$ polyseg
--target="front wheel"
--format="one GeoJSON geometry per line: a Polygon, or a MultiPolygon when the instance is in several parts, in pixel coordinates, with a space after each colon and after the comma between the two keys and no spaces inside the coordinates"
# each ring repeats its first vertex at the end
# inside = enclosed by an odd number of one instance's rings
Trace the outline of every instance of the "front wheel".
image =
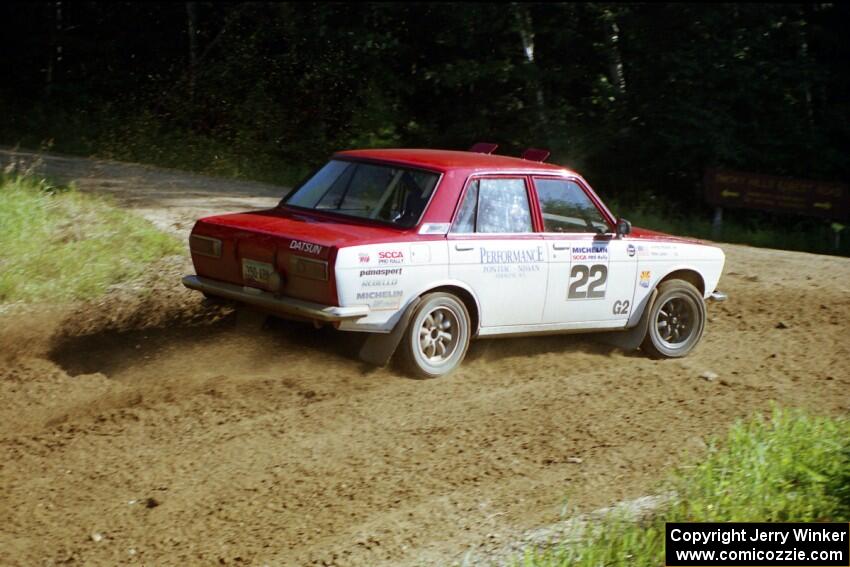
{"type": "Polygon", "coordinates": [[[464,303],[453,294],[437,292],[424,296],[408,326],[403,339],[402,357],[408,372],[420,378],[434,378],[448,374],[459,366],[465,356],[470,338],[470,319],[468,311],[464,303]]]}
{"type": "Polygon", "coordinates": [[[642,350],[654,358],[675,358],[684,357],[694,348],[701,338],[705,327],[705,304],[699,291],[691,284],[682,280],[670,280],[659,285],[658,294],[649,314],[649,322],[646,336],[641,346],[642,350]]]}

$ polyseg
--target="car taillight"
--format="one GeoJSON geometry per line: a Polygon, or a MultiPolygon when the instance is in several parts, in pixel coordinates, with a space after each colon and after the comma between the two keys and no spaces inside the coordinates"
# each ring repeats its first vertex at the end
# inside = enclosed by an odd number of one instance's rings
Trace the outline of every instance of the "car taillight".
{"type": "Polygon", "coordinates": [[[315,280],[328,281],[328,262],[295,256],[290,257],[290,276],[297,276],[315,280]]]}
{"type": "Polygon", "coordinates": [[[221,258],[221,240],[213,238],[197,235],[191,235],[189,241],[190,245],[190,249],[193,253],[216,258],[221,258]]]}

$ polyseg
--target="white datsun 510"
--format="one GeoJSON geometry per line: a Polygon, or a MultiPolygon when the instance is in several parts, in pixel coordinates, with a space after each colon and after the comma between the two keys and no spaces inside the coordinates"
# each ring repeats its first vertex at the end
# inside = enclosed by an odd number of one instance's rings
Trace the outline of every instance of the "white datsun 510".
{"type": "Polygon", "coordinates": [[[612,214],[579,174],[543,161],[548,152],[528,150],[521,159],[491,154],[495,146],[479,143],[469,152],[434,150],[364,150],[340,152],[270,210],[216,216],[198,220],[189,241],[196,274],[184,277],[184,284],[211,297],[228,299],[280,316],[332,324],[340,330],[371,333],[360,354],[364,360],[384,365],[396,351],[413,374],[427,378],[447,374],[462,362],[471,338],[533,334],[609,331],[612,341],[626,348],[640,348],[653,357],[684,357],[702,337],[705,324],[705,299],[725,299],[716,289],[724,264],[724,254],[718,247],[637,228],[612,214]]]}

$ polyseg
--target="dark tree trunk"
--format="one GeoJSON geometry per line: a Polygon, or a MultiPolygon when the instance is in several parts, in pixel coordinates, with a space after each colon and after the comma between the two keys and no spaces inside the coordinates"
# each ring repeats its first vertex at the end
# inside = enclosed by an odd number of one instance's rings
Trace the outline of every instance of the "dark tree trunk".
{"type": "Polygon", "coordinates": [[[61,34],[63,26],[62,1],[55,1],[52,7],[53,25],[51,32],[51,40],[49,57],[45,75],[45,96],[50,97],[53,91],[55,81],[58,73],[58,69],[61,64],[63,56],[63,46],[61,40],[61,34]]]}
{"type": "Polygon", "coordinates": [[[532,18],[527,6],[523,4],[514,4],[513,6],[518,25],[518,29],[521,40],[525,62],[531,69],[531,78],[530,85],[534,92],[533,92],[538,119],[538,123],[542,130],[546,143],[550,145],[549,122],[546,110],[544,94],[540,80],[540,74],[535,59],[535,36],[532,18]]]}
{"type": "Polygon", "coordinates": [[[194,99],[198,58],[198,45],[197,36],[198,32],[197,17],[197,3],[191,2],[186,2],[187,22],[187,29],[189,40],[189,67],[188,71],[189,81],[189,92],[190,98],[194,99]]]}

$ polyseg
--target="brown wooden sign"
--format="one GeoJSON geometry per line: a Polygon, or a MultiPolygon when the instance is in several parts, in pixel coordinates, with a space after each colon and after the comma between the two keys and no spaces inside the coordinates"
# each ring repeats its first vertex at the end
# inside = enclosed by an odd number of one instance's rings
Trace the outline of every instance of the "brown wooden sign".
{"type": "Polygon", "coordinates": [[[705,184],[706,200],[712,204],[725,207],[736,207],[801,214],[831,219],[844,219],[850,216],[850,193],[847,186],[840,183],[798,179],[735,171],[710,169],[706,171],[705,184]]]}

